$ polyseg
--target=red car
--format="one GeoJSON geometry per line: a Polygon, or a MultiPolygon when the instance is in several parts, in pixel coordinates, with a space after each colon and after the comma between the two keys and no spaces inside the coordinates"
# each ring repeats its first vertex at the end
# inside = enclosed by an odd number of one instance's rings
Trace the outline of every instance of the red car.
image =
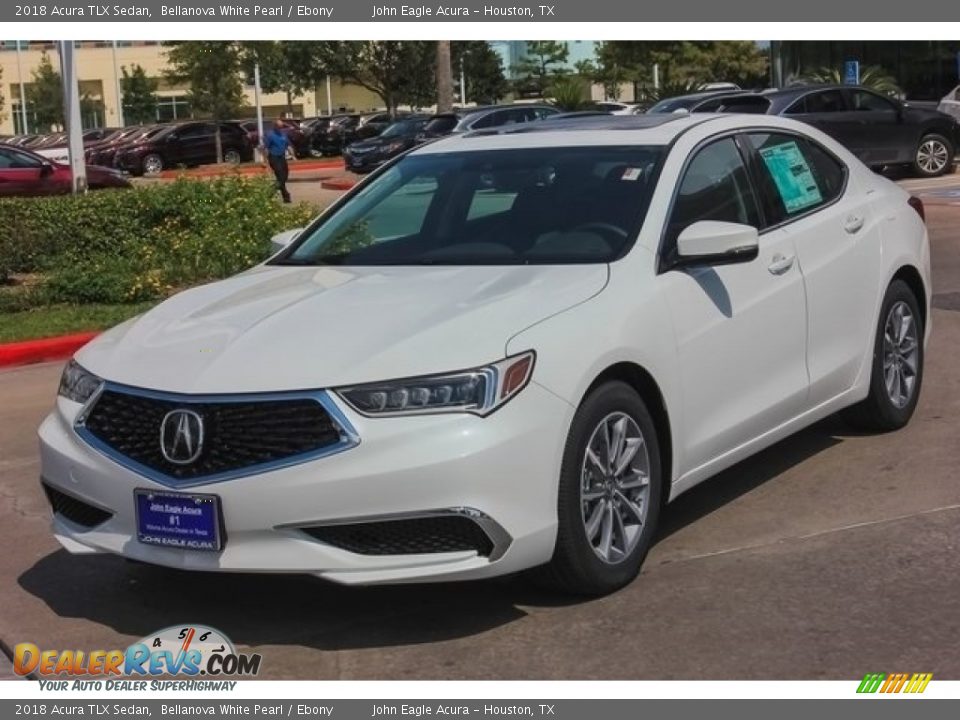
{"type": "MultiPolygon", "coordinates": [[[[71,191],[71,170],[69,165],[54,162],[27,150],[0,143],[0,197],[31,197],[49,195],[65,194],[71,191]]],[[[108,188],[127,188],[131,186],[129,181],[120,173],[113,169],[95,166],[86,166],[88,188],[92,190],[108,188]]]]}

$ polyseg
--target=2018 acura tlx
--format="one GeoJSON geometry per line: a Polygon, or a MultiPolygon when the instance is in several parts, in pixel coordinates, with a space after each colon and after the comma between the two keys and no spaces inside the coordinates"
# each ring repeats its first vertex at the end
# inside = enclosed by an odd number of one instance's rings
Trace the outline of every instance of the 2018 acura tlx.
{"type": "Polygon", "coordinates": [[[821,132],[789,119],[765,116],[695,115],[586,118],[462,135],[422,146],[377,171],[304,230],[275,238],[276,255],[241,275],[181,293],[83,347],[64,370],[56,408],[40,427],[43,484],[54,511],[53,531],[71,553],[108,552],[159,565],[198,570],[307,573],[350,584],[484,578],[534,567],[567,591],[594,595],[618,588],[637,576],[664,504],[697,483],[826,415],[842,410],[858,425],[887,431],[906,425],[917,405],[929,332],[930,260],[922,205],[821,132]]]}

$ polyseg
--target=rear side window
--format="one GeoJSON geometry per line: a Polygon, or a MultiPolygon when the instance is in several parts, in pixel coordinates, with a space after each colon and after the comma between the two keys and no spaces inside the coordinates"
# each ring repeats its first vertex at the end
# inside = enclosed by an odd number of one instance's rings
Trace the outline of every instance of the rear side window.
{"type": "Polygon", "coordinates": [[[846,110],[842,94],[839,90],[828,90],[824,91],[811,93],[800,99],[784,112],[787,114],[803,114],[842,112],[846,110]]]}
{"type": "Polygon", "coordinates": [[[845,185],[846,169],[842,163],[817,144],[798,136],[776,133],[753,133],[748,135],[749,142],[756,152],[759,177],[765,199],[768,224],[776,224],[827,205],[840,196],[845,185]]]}
{"type": "Polygon", "coordinates": [[[724,138],[706,146],[697,152],[685,170],[667,226],[667,245],[672,248],[683,229],[696,222],[704,220],[723,221],[760,227],[760,220],[757,199],[741,155],[733,138],[724,138]]]}

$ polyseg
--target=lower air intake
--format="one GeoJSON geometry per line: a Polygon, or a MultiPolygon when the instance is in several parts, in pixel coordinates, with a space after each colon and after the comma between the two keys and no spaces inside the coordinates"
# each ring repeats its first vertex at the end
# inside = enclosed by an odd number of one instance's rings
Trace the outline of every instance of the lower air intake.
{"type": "Polygon", "coordinates": [[[479,525],[470,518],[457,516],[439,516],[301,528],[304,532],[319,541],[350,552],[365,555],[400,555],[476,551],[478,555],[488,557],[495,546],[490,538],[479,525]]]}
{"type": "Polygon", "coordinates": [[[93,528],[109,519],[113,513],[109,512],[88,504],[72,496],[66,494],[44,483],[43,488],[54,513],[63,517],[78,525],[87,528],[93,528]]]}

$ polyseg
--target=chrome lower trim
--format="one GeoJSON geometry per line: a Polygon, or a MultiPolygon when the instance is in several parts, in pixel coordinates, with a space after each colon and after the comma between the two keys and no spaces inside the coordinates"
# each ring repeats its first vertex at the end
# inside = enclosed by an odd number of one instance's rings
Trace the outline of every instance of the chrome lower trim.
{"type": "Polygon", "coordinates": [[[116,463],[146,478],[164,486],[177,489],[200,486],[268,472],[312,461],[348,450],[360,444],[360,436],[327,391],[300,391],[234,394],[193,394],[171,393],[133,387],[105,381],[83,407],[73,425],[75,432],[89,446],[116,463]],[[282,459],[186,480],[180,480],[142,464],[120,453],[86,429],[85,423],[103,392],[108,391],[177,403],[185,407],[195,404],[214,403],[250,403],[296,399],[311,399],[320,404],[329,415],[340,434],[340,441],[317,450],[290,456],[282,459]]]}
{"type": "MultiPolygon", "coordinates": [[[[341,518],[330,520],[297,522],[293,524],[277,526],[277,530],[301,530],[302,528],[360,524],[454,516],[468,518],[477,524],[489,538],[494,546],[487,560],[492,563],[501,558],[509,548],[513,539],[505,529],[491,517],[480,511],[470,507],[452,507],[439,509],[341,518]]],[[[397,554],[391,557],[402,557],[397,554]]]]}

